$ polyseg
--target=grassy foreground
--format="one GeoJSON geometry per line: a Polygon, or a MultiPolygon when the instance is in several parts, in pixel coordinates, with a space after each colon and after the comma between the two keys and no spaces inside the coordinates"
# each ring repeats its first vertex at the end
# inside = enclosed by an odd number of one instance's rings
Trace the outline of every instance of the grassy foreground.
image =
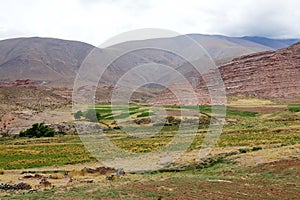
{"type": "MultiPolygon", "coordinates": [[[[82,184],[75,187],[69,187],[62,189],[57,188],[26,194],[7,194],[1,195],[1,199],[104,199],[184,199],[259,199],[296,199],[300,194],[299,154],[300,144],[300,115],[297,110],[298,105],[285,106],[286,110],[282,110],[283,105],[268,107],[242,107],[238,106],[228,107],[226,121],[221,135],[215,147],[215,152],[207,165],[202,164],[182,158],[173,169],[157,172],[149,172],[142,174],[129,174],[114,181],[101,180],[93,184],[82,184]],[[226,153],[231,152],[224,157],[217,156],[226,153]]],[[[96,112],[100,113],[100,124],[106,128],[105,133],[115,145],[129,152],[146,153],[157,150],[166,145],[178,131],[177,119],[181,118],[177,112],[181,109],[196,109],[200,114],[200,120],[203,124],[197,125],[197,133],[187,152],[187,157],[200,149],[211,119],[209,118],[211,109],[207,106],[197,107],[193,106],[180,108],[176,106],[167,107],[167,117],[172,115],[172,121],[162,128],[160,132],[151,137],[141,138],[131,136],[116,126],[114,120],[137,120],[134,122],[141,122],[146,133],[152,125],[146,119],[156,114],[151,107],[135,105],[129,108],[129,113],[124,113],[124,107],[120,106],[114,113],[109,105],[96,105],[96,112]]],[[[7,170],[21,169],[26,171],[30,168],[42,168],[48,166],[58,166],[67,164],[86,163],[87,168],[90,161],[95,161],[94,157],[87,151],[78,135],[64,135],[51,138],[0,138],[0,168],[7,170]]],[[[191,116],[183,116],[184,119],[191,116]]]]}

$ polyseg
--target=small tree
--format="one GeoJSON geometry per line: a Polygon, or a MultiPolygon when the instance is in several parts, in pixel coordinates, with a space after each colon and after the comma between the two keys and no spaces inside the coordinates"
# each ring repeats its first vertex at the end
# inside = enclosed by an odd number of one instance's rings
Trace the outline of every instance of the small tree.
{"type": "Polygon", "coordinates": [[[77,111],[75,114],[74,112],[74,117],[76,120],[80,119],[83,114],[81,110],[77,111]]]}
{"type": "Polygon", "coordinates": [[[54,129],[48,126],[43,123],[34,123],[31,128],[25,130],[20,132],[19,135],[21,137],[38,137],[36,138],[45,137],[53,137],[55,133],[54,129]]]}
{"type": "Polygon", "coordinates": [[[100,118],[100,113],[96,113],[94,109],[91,109],[87,110],[87,111],[85,115],[85,118],[90,121],[93,122],[98,122],[98,121],[100,118]]]}

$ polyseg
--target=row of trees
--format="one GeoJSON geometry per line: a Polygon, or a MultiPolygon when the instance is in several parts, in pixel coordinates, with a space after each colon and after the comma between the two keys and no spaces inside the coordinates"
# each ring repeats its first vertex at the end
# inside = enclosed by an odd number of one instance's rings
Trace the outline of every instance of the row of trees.
{"type": "Polygon", "coordinates": [[[95,112],[95,110],[94,109],[90,109],[85,112],[84,113],[81,111],[80,110],[74,113],[74,118],[77,120],[81,119],[81,117],[85,117],[85,119],[91,122],[98,122],[100,119],[100,113],[95,112]]]}
{"type": "Polygon", "coordinates": [[[48,126],[43,123],[34,123],[31,128],[25,130],[20,132],[19,135],[21,137],[38,137],[36,138],[45,137],[53,137],[55,133],[55,130],[52,128],[48,126]]]}

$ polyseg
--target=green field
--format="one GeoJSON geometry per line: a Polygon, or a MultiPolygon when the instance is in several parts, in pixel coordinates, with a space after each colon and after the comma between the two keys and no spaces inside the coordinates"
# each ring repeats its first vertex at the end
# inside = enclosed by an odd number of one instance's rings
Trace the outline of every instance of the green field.
{"type": "MultiPolygon", "coordinates": [[[[78,163],[91,161],[95,159],[85,148],[79,137],[75,135],[65,135],[52,138],[0,138],[0,168],[7,169],[15,169],[67,164],[70,163],[78,163]]],[[[215,147],[228,147],[243,146],[247,147],[260,146],[266,146],[275,144],[280,145],[291,145],[300,143],[300,124],[299,120],[282,121],[266,119],[256,112],[232,110],[229,107],[226,118],[228,122],[224,125],[222,133],[215,147]]],[[[127,151],[136,153],[156,151],[169,143],[178,131],[178,125],[172,125],[164,126],[160,132],[149,138],[145,138],[133,137],[122,130],[114,129],[114,125],[110,124],[114,119],[119,119],[132,120],[136,118],[147,118],[152,112],[152,107],[132,105],[129,109],[130,114],[124,113],[128,107],[124,106],[119,106],[114,109],[117,114],[113,114],[111,107],[105,104],[96,105],[96,112],[100,113],[100,123],[106,124],[108,128],[105,133],[115,145],[127,151]]],[[[200,149],[205,134],[208,128],[208,124],[200,125],[195,137],[188,150],[200,149]]],[[[200,112],[210,116],[210,106],[183,106],[182,108],[177,106],[167,106],[166,109],[173,113],[181,109],[195,109],[200,112]]],[[[150,132],[152,128],[149,125],[142,128],[141,131],[150,132]]],[[[190,130],[186,130],[187,135],[190,130]]]]}
{"type": "MultiPolygon", "coordinates": [[[[236,163],[252,163],[253,159],[262,160],[284,160],[290,157],[289,165],[299,165],[300,121],[297,117],[298,115],[297,106],[286,105],[286,110],[280,111],[272,110],[275,106],[267,113],[262,113],[252,108],[228,107],[226,113],[226,122],[223,126],[223,130],[215,146],[216,153],[203,163],[191,162],[185,162],[184,158],[178,160],[174,166],[160,171],[148,172],[144,174],[129,174],[112,185],[105,181],[92,185],[88,185],[71,188],[68,192],[57,192],[57,189],[25,195],[4,195],[3,198],[38,199],[42,197],[57,199],[66,198],[74,199],[87,198],[93,199],[106,198],[117,198],[134,199],[140,197],[154,199],[162,197],[169,199],[182,197],[187,194],[181,193],[175,189],[184,182],[184,188],[192,194],[200,192],[198,187],[203,187],[213,195],[212,197],[218,197],[217,193],[210,189],[210,185],[215,185],[225,196],[226,190],[222,190],[217,180],[225,181],[227,190],[235,190],[233,187],[237,187],[247,195],[251,194],[254,188],[260,190],[254,184],[262,185],[268,184],[272,195],[280,187],[288,189],[281,194],[287,194],[291,198],[297,196],[300,190],[294,188],[300,181],[295,168],[287,168],[283,172],[280,167],[273,170],[272,166],[267,165],[263,168],[241,166],[236,163]],[[138,183],[143,185],[149,189],[139,188],[138,183]],[[130,185],[123,188],[125,183],[130,185]],[[158,189],[162,187],[171,189],[158,189]],[[290,185],[286,186],[286,180],[290,185]],[[276,182],[277,186],[271,185],[276,182]],[[233,183],[232,187],[228,183],[233,183]]],[[[196,127],[196,134],[187,151],[187,155],[200,149],[209,127],[210,120],[218,120],[211,116],[211,106],[166,106],[161,108],[166,109],[165,115],[166,121],[160,124],[162,128],[159,132],[150,137],[136,137],[129,134],[115,123],[119,121],[126,123],[130,120],[139,124],[141,132],[147,134],[159,123],[146,120],[150,117],[155,117],[157,110],[150,106],[134,105],[127,106],[119,105],[113,108],[107,104],[101,104],[94,107],[98,114],[100,125],[105,128],[104,133],[114,145],[128,152],[139,153],[147,153],[159,150],[170,142],[178,132],[179,127],[178,120],[186,120],[189,127],[196,127]],[[192,110],[199,114],[198,116],[180,116],[180,110],[192,110]],[[194,121],[200,120],[200,124],[194,121]]],[[[32,168],[41,168],[47,166],[59,166],[69,164],[84,163],[88,166],[89,162],[97,160],[86,149],[79,136],[66,134],[48,138],[32,138],[6,137],[0,138],[0,169],[6,170],[21,169],[26,171],[32,168]]],[[[262,195],[256,194],[256,198],[273,198],[266,194],[262,195]]],[[[235,193],[234,197],[243,199],[243,195],[235,193]]],[[[184,129],[184,134],[190,134],[190,129],[184,129]]],[[[85,122],[84,116],[78,122],[85,122]]],[[[287,163],[276,163],[280,166],[287,163]]]]}

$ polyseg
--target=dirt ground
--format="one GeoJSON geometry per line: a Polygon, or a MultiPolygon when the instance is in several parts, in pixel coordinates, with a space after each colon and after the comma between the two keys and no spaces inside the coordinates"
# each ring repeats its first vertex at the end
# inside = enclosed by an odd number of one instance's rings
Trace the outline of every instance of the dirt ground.
{"type": "Polygon", "coordinates": [[[65,107],[66,108],[61,108],[54,110],[47,110],[42,112],[36,113],[30,110],[17,111],[12,113],[8,114],[2,118],[2,121],[5,121],[7,125],[7,128],[10,129],[10,135],[19,134],[20,131],[25,129],[31,127],[32,124],[37,123],[45,122],[47,124],[55,123],[68,122],[74,120],[71,112],[71,108],[65,107]]]}
{"type": "MultiPolygon", "coordinates": [[[[205,199],[297,199],[300,193],[300,145],[294,145],[290,146],[267,148],[257,151],[234,155],[225,158],[236,164],[224,168],[220,166],[210,169],[191,171],[187,171],[172,173],[167,172],[154,175],[155,176],[132,174],[128,173],[118,181],[110,181],[106,180],[106,175],[92,174],[87,173],[81,174],[80,170],[85,167],[94,168],[102,164],[98,162],[94,162],[71,165],[56,166],[16,170],[7,170],[0,177],[0,182],[13,183],[17,183],[24,182],[32,185],[34,189],[39,187],[41,178],[25,178],[25,176],[38,174],[47,177],[47,179],[56,190],[61,192],[74,187],[78,188],[90,185],[91,187],[90,191],[98,190],[101,187],[111,190],[118,191],[118,199],[205,199]],[[57,176],[57,171],[71,171],[75,170],[75,175],[71,176],[67,176],[60,172],[60,178],[51,178],[51,176],[57,176]]],[[[176,161],[179,164],[194,163],[198,151],[191,151],[176,161]]],[[[236,151],[238,147],[232,148],[216,148],[208,155],[213,156],[221,152],[229,152],[236,151]]],[[[111,199],[109,196],[101,199],[111,199]]],[[[88,191],[85,191],[87,196],[89,196],[88,191]]]]}

